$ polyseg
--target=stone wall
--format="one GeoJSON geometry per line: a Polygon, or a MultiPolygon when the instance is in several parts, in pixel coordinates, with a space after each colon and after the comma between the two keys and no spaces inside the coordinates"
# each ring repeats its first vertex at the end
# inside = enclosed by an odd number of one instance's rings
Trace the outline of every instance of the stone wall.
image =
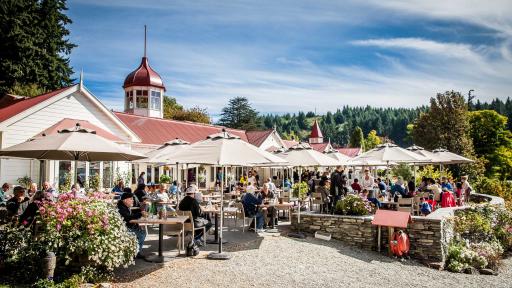
{"type": "MultiPolygon", "coordinates": [[[[326,215],[310,213],[301,213],[301,219],[300,228],[302,232],[314,233],[318,231],[330,233],[333,238],[365,250],[377,250],[378,227],[371,224],[374,216],[355,216],[333,215],[326,215]]],[[[449,233],[442,233],[446,222],[441,219],[429,219],[425,217],[413,217],[413,221],[405,231],[410,236],[410,254],[413,258],[427,262],[443,262],[445,259],[444,243],[448,243],[446,238],[449,233]]],[[[387,251],[388,247],[388,227],[381,227],[381,251],[387,251]]],[[[297,229],[297,214],[293,214],[292,221],[293,226],[297,229]]]]}

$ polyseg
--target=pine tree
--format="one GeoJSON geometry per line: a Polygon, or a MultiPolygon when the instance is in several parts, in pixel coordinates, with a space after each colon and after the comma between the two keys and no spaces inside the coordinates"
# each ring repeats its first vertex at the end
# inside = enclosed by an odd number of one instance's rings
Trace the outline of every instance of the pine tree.
{"type": "Polygon", "coordinates": [[[350,137],[350,139],[349,146],[353,148],[360,148],[364,149],[364,137],[362,129],[358,126],[353,130],[353,131],[350,137]]]}
{"type": "Polygon", "coordinates": [[[73,22],[64,13],[67,9],[65,0],[3,0],[0,5],[0,93],[26,91],[47,91],[57,89],[72,83],[71,75],[73,71],[70,65],[68,56],[76,45],[72,44],[68,39],[69,31],[65,26],[73,22]],[[24,85],[33,88],[23,88],[24,85]]]}
{"type": "Polygon", "coordinates": [[[221,117],[218,123],[219,124],[227,127],[248,130],[256,130],[262,127],[261,118],[258,116],[258,112],[253,108],[251,106],[247,98],[243,97],[236,97],[229,100],[228,106],[224,107],[222,110],[221,117]]]}

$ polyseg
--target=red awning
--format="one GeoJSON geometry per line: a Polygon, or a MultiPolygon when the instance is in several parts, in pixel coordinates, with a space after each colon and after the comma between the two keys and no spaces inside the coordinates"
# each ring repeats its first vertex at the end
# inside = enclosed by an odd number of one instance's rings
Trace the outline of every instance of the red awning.
{"type": "Polygon", "coordinates": [[[376,213],[372,222],[373,225],[376,225],[392,227],[407,228],[408,223],[412,223],[412,218],[410,213],[406,212],[394,211],[378,209],[376,213]]]}

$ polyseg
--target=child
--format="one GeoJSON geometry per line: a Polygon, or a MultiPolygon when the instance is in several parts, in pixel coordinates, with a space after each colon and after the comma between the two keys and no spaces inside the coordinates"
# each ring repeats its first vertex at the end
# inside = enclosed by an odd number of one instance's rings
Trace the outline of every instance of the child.
{"type": "Polygon", "coordinates": [[[420,211],[423,216],[426,216],[432,212],[432,208],[431,204],[425,201],[425,198],[421,197],[423,198],[420,198],[420,211]]]}
{"type": "Polygon", "coordinates": [[[437,205],[437,201],[435,200],[434,199],[434,195],[432,194],[430,194],[428,200],[425,201],[430,204],[432,208],[432,211],[435,211],[437,205]]]}
{"type": "Polygon", "coordinates": [[[462,184],[461,182],[457,182],[456,184],[456,188],[455,193],[458,200],[457,201],[457,205],[460,206],[464,206],[464,196],[462,192],[462,184]]]}

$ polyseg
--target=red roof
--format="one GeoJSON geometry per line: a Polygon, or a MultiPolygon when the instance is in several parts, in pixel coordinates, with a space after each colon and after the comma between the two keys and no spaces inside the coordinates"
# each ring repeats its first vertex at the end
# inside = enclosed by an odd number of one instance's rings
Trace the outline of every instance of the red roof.
{"type": "Polygon", "coordinates": [[[313,149],[319,152],[320,152],[324,153],[327,147],[330,143],[309,143],[309,144],[312,148],[313,149]]]}
{"type": "Polygon", "coordinates": [[[127,76],[124,82],[123,88],[134,86],[152,86],[165,89],[163,82],[159,74],[152,69],[149,65],[147,57],[143,57],[141,63],[137,69],[136,69],[127,76]]]}
{"type": "Polygon", "coordinates": [[[24,100],[14,102],[14,103],[6,107],[0,109],[0,123],[40,103],[43,102],[73,86],[66,87],[44,94],[24,100]]]}
{"type": "Polygon", "coordinates": [[[78,122],[81,127],[91,130],[96,131],[96,134],[105,138],[112,141],[119,142],[123,141],[122,139],[99,127],[92,124],[86,120],[79,120],[75,119],[65,118],[52,126],[37,134],[36,136],[42,136],[42,134],[50,135],[55,134],[60,130],[68,128],[73,128],[78,122]]]}
{"type": "Polygon", "coordinates": [[[323,138],[323,135],[320,128],[318,123],[316,119],[315,119],[313,124],[310,136],[310,138],[323,138]]]}
{"type": "Polygon", "coordinates": [[[294,146],[300,143],[294,140],[283,140],[284,144],[285,144],[285,148],[289,149],[289,148],[294,146]]]}
{"type": "MultiPolygon", "coordinates": [[[[184,121],[180,121],[165,119],[134,115],[120,112],[114,112],[115,115],[130,129],[140,138],[143,144],[163,145],[164,143],[177,138],[193,143],[204,139],[211,134],[219,133],[223,127],[221,126],[184,121]]],[[[238,136],[244,141],[248,141],[244,130],[226,128],[226,131],[238,136]]]]}
{"type": "Polygon", "coordinates": [[[268,129],[270,130],[256,131],[247,131],[246,134],[248,142],[258,147],[262,146],[261,145],[268,137],[274,130],[272,129],[268,129]]]}
{"type": "Polygon", "coordinates": [[[361,152],[361,148],[338,148],[337,151],[348,156],[352,158],[359,155],[361,152]]]}
{"type": "Polygon", "coordinates": [[[412,218],[409,212],[394,211],[388,210],[378,209],[372,221],[372,225],[376,225],[392,227],[407,228],[408,224],[412,222],[412,218]]]}

